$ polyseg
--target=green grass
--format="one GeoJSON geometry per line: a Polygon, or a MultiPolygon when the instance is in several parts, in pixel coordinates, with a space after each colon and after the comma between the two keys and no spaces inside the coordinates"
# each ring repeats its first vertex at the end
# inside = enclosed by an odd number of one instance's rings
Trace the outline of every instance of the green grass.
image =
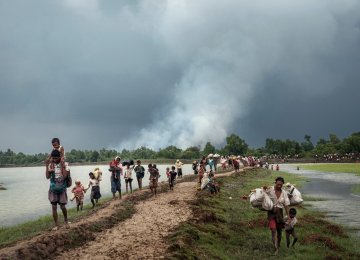
{"type": "Polygon", "coordinates": [[[299,188],[305,179],[282,172],[273,173],[265,170],[252,170],[236,176],[226,177],[217,179],[221,184],[221,192],[215,196],[211,196],[205,191],[199,192],[197,200],[193,202],[195,220],[184,223],[168,238],[171,245],[169,252],[170,258],[183,259],[270,259],[274,258],[287,259],[360,259],[358,246],[359,238],[350,238],[341,227],[327,221],[323,214],[315,211],[310,207],[298,206],[298,224],[296,228],[299,239],[295,249],[286,249],[284,233],[278,258],[273,255],[274,250],[271,241],[271,235],[267,225],[267,213],[251,207],[249,201],[241,198],[244,195],[248,195],[251,189],[271,184],[278,175],[283,176],[286,182],[296,183],[299,188]]]}
{"type": "MultiPolygon", "coordinates": [[[[9,227],[0,227],[0,247],[3,247],[16,241],[22,239],[24,239],[35,236],[45,230],[48,230],[54,227],[54,223],[52,215],[48,215],[39,218],[33,221],[29,221],[21,224],[9,227]]],[[[73,222],[89,214],[94,211],[93,210],[90,204],[84,205],[83,211],[76,212],[76,208],[67,209],[68,215],[68,221],[73,222]]],[[[112,198],[110,197],[104,197],[100,199],[100,200],[96,208],[101,207],[112,198]]],[[[60,207],[58,207],[58,213],[59,223],[62,224],[63,222],[63,216],[60,207]]],[[[49,212],[51,212],[51,206],[49,203],[49,212]]]]}
{"type": "Polygon", "coordinates": [[[349,173],[353,173],[359,176],[360,176],[360,163],[330,163],[324,164],[320,163],[318,164],[307,164],[301,165],[301,168],[310,170],[314,170],[326,172],[334,172],[349,173]]]}

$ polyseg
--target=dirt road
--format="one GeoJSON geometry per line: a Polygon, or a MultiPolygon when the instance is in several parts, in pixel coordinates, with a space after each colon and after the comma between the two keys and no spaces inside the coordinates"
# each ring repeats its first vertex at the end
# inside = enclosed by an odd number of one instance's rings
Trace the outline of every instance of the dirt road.
{"type": "Polygon", "coordinates": [[[164,238],[177,226],[191,217],[192,213],[186,201],[193,200],[196,192],[196,186],[194,182],[186,182],[177,184],[175,190],[163,193],[144,201],[139,202],[136,206],[136,212],[131,218],[119,223],[111,229],[97,235],[96,239],[88,243],[81,247],[65,252],[57,257],[57,259],[114,259],[112,258],[126,259],[163,258],[168,245],[164,238]]]}
{"type": "MultiPolygon", "coordinates": [[[[169,243],[166,238],[179,224],[194,217],[189,202],[195,199],[197,188],[197,182],[193,177],[184,182],[177,183],[173,191],[166,190],[167,185],[162,185],[161,192],[156,196],[152,196],[148,189],[137,191],[121,200],[110,201],[101,208],[72,224],[70,229],[61,228],[57,231],[46,231],[39,235],[4,248],[0,249],[0,259],[109,259],[113,258],[124,259],[158,259],[165,258],[169,243]],[[132,207],[127,208],[125,201],[132,203],[132,207]]],[[[220,174],[226,177],[232,173],[220,174]]]]}

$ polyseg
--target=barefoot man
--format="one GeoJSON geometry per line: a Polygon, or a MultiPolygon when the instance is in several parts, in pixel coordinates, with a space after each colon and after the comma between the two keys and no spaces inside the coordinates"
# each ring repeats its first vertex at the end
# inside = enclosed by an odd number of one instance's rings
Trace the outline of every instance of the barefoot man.
{"type": "Polygon", "coordinates": [[[66,205],[68,200],[66,191],[67,185],[66,180],[71,171],[67,168],[66,168],[65,164],[61,159],[61,153],[57,150],[53,150],[51,154],[50,160],[46,160],[46,178],[50,180],[50,186],[48,194],[48,198],[52,206],[52,213],[55,224],[54,230],[58,230],[59,226],[57,210],[57,204],[59,204],[63,214],[64,218],[65,227],[69,228],[66,205]]]}
{"type": "Polygon", "coordinates": [[[116,197],[116,192],[120,193],[119,194],[119,199],[121,199],[121,183],[120,176],[122,175],[123,167],[121,163],[121,158],[118,156],[116,156],[114,160],[110,162],[110,167],[109,171],[111,171],[111,191],[113,195],[113,199],[117,198],[116,197]]]}
{"type": "Polygon", "coordinates": [[[152,193],[155,195],[157,194],[157,188],[158,184],[159,172],[156,167],[155,167],[151,164],[149,164],[148,167],[148,171],[150,175],[149,182],[149,187],[152,193]]]}

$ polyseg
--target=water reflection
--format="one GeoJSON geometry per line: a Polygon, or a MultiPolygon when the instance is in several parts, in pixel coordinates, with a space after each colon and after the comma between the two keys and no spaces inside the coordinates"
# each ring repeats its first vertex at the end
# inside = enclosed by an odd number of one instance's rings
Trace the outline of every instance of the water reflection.
{"type": "Polygon", "coordinates": [[[313,206],[321,211],[326,212],[329,219],[348,227],[356,234],[360,236],[360,220],[359,216],[360,210],[360,197],[353,192],[360,183],[360,177],[353,174],[343,173],[331,173],[301,169],[297,170],[295,165],[283,165],[282,170],[292,173],[304,176],[310,179],[310,182],[308,182],[302,186],[301,191],[305,194],[311,197],[316,197],[325,200],[319,201],[309,201],[305,203],[313,206]]]}
{"type": "MultiPolygon", "coordinates": [[[[0,226],[8,226],[18,224],[25,221],[37,219],[38,217],[51,214],[51,208],[47,197],[49,186],[49,181],[45,177],[45,167],[22,167],[20,168],[0,168],[0,182],[4,183],[7,190],[0,191],[0,226]]],[[[73,166],[71,169],[71,175],[74,183],[77,178],[81,181],[84,186],[87,186],[89,178],[88,173],[94,169],[94,166],[73,166]]],[[[103,173],[103,179],[100,186],[102,196],[111,196],[110,186],[110,173],[108,170],[108,165],[99,165],[100,169],[103,173]]],[[[165,169],[169,165],[158,165],[161,177],[159,181],[167,181],[165,169]]],[[[183,171],[184,175],[194,173],[191,169],[191,165],[183,165],[183,171]]],[[[138,189],[137,181],[133,172],[133,189],[138,189]]],[[[148,179],[149,175],[146,172],[143,182],[144,186],[148,185],[148,179]]],[[[90,190],[85,195],[84,202],[89,204],[90,190]]],[[[75,202],[68,201],[68,208],[76,207],[75,202]]],[[[122,191],[125,191],[125,184],[122,178],[121,183],[122,191]]],[[[70,189],[67,190],[69,199],[71,195],[70,189]]]]}

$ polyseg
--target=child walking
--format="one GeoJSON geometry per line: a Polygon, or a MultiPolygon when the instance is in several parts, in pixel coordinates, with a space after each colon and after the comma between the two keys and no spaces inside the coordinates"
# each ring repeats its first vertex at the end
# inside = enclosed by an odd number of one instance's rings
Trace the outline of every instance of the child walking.
{"type": "Polygon", "coordinates": [[[290,208],[289,213],[289,217],[285,217],[284,219],[285,223],[285,228],[286,236],[287,246],[289,249],[290,243],[290,236],[293,236],[294,239],[292,245],[293,248],[296,242],[297,242],[298,238],[295,232],[295,228],[294,227],[297,222],[297,220],[296,216],[297,212],[295,208],[290,208]]]}
{"type": "Polygon", "coordinates": [[[126,193],[128,193],[128,185],[130,188],[130,193],[132,193],[132,183],[133,179],[132,176],[132,170],[134,169],[130,168],[130,167],[129,163],[126,167],[125,173],[124,177],[126,186],[126,193]]]}
{"type": "Polygon", "coordinates": [[[98,202],[98,200],[101,196],[99,184],[99,180],[95,178],[95,176],[91,171],[89,174],[89,178],[90,177],[88,186],[86,190],[87,191],[90,187],[91,185],[91,193],[90,197],[92,205],[93,205],[92,207],[93,209],[98,202]]]}
{"type": "Polygon", "coordinates": [[[173,190],[174,184],[175,178],[176,180],[177,172],[175,170],[175,166],[170,167],[173,169],[169,172],[169,186],[170,190],[173,190]]]}
{"type": "Polygon", "coordinates": [[[78,211],[83,209],[83,204],[84,194],[86,191],[82,184],[81,184],[80,180],[76,180],[75,182],[75,186],[73,187],[71,191],[73,194],[73,198],[69,199],[72,201],[76,198],[77,210],[78,211]]]}

